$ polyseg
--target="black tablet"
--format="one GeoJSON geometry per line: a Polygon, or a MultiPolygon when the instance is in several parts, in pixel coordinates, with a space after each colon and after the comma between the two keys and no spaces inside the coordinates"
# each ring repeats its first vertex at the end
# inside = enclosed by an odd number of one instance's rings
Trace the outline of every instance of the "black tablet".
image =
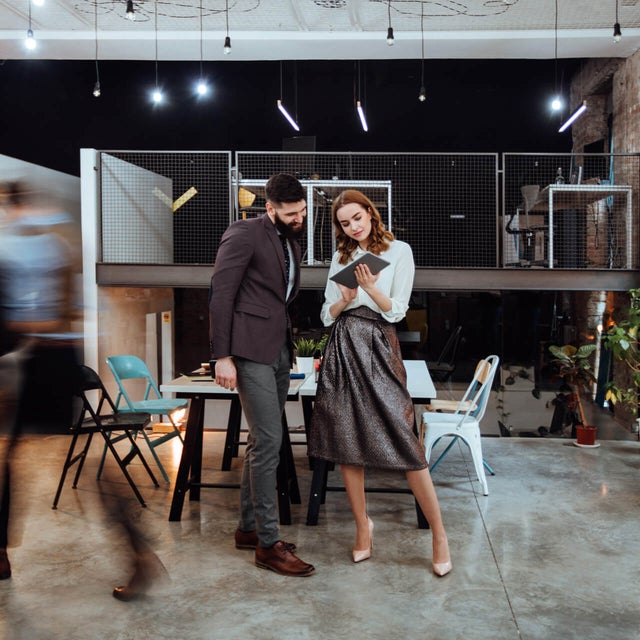
{"type": "Polygon", "coordinates": [[[347,287],[352,289],[358,286],[354,271],[356,266],[360,264],[366,264],[374,276],[391,263],[371,253],[366,253],[359,258],[331,277],[332,280],[347,287]]]}

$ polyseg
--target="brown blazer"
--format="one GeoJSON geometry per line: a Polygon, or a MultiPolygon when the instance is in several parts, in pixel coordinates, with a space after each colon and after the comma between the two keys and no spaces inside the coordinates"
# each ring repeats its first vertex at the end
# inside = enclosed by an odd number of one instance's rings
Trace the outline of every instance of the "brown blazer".
{"type": "Polygon", "coordinates": [[[211,353],[213,358],[236,356],[265,364],[272,363],[277,357],[283,344],[291,341],[288,319],[288,306],[299,291],[301,250],[297,241],[290,242],[293,249],[295,269],[295,283],[288,301],[286,299],[285,269],[283,248],[276,229],[268,215],[257,218],[238,221],[230,225],[223,235],[218,250],[211,282],[209,306],[211,353]]]}

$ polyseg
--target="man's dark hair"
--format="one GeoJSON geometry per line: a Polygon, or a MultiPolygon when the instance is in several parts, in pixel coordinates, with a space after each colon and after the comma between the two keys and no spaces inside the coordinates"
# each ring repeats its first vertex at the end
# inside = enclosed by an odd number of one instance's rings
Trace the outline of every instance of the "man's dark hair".
{"type": "Polygon", "coordinates": [[[266,200],[273,204],[290,203],[298,202],[301,200],[306,200],[306,192],[302,185],[293,175],[285,173],[279,173],[272,176],[268,181],[265,188],[266,200]]]}

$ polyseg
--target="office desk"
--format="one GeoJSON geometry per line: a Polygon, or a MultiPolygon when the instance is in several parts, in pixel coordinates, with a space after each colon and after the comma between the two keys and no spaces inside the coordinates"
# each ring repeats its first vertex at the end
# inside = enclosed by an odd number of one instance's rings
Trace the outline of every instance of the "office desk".
{"type": "MultiPolygon", "coordinates": [[[[229,400],[231,404],[229,412],[222,469],[226,470],[230,469],[231,459],[237,452],[240,431],[242,411],[238,393],[219,386],[210,378],[204,376],[196,378],[182,376],[160,386],[161,393],[172,393],[191,400],[187,422],[183,449],[173,494],[169,517],[170,521],[180,521],[185,496],[188,490],[190,501],[199,501],[201,488],[239,488],[239,484],[205,483],[201,481],[203,440],[204,410],[206,399],[229,400]]],[[[291,524],[290,503],[301,503],[285,412],[283,412],[283,438],[280,453],[280,463],[278,467],[277,488],[280,519],[281,524],[291,524]]],[[[299,389],[305,381],[304,379],[291,379],[287,400],[297,400],[299,389]]]]}
{"type": "Polygon", "coordinates": [[[633,255],[632,228],[633,218],[632,187],[627,185],[583,184],[585,185],[563,184],[551,184],[541,190],[533,206],[529,209],[529,213],[540,212],[548,212],[548,225],[549,229],[548,246],[548,260],[550,269],[554,268],[553,244],[554,228],[554,211],[581,209],[588,205],[614,195],[621,194],[626,196],[625,222],[626,234],[626,269],[632,269],[633,255]]]}
{"type": "MultiPolygon", "coordinates": [[[[407,387],[414,404],[427,404],[436,397],[436,390],[424,360],[403,360],[407,375],[407,387]]],[[[317,525],[320,505],[325,502],[326,491],[344,491],[344,487],[335,487],[327,486],[329,467],[333,464],[323,460],[313,459],[313,473],[308,507],[306,524],[310,526],[317,525]]],[[[299,394],[302,401],[305,424],[307,431],[310,424],[317,385],[314,377],[309,377],[299,389],[299,394]]],[[[393,489],[369,487],[366,491],[374,493],[411,493],[410,489],[393,489]]],[[[416,509],[419,528],[428,528],[428,523],[416,501],[416,509]]],[[[417,434],[417,425],[414,425],[415,430],[417,434]]]]}

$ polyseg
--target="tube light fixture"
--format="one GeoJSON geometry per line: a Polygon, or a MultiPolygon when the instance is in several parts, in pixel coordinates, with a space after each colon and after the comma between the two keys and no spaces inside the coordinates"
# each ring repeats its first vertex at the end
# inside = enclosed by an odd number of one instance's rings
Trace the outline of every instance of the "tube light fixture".
{"type": "Polygon", "coordinates": [[[277,99],[277,106],[280,111],[296,131],[301,131],[298,125],[288,112],[284,106],[281,99],[277,99]]]}
{"type": "Polygon", "coordinates": [[[363,130],[366,132],[368,131],[368,127],[366,119],[362,105],[360,100],[358,100],[356,104],[357,111],[360,119],[363,130]]]}
{"type": "Polygon", "coordinates": [[[128,20],[135,21],[136,17],[132,0],[127,0],[126,13],[125,15],[128,20]]]}
{"type": "Polygon", "coordinates": [[[388,21],[387,40],[387,44],[391,47],[394,43],[394,34],[393,29],[391,25],[391,9],[390,5],[392,0],[388,0],[388,21]]]}
{"type": "Polygon", "coordinates": [[[587,103],[585,99],[582,104],[570,117],[560,128],[559,131],[561,133],[563,132],[575,122],[587,109],[587,103]]]}
{"type": "Polygon", "coordinates": [[[616,0],[616,4],[615,21],[613,29],[613,39],[616,43],[621,40],[622,34],[620,25],[618,17],[618,0],[616,0]]]}

